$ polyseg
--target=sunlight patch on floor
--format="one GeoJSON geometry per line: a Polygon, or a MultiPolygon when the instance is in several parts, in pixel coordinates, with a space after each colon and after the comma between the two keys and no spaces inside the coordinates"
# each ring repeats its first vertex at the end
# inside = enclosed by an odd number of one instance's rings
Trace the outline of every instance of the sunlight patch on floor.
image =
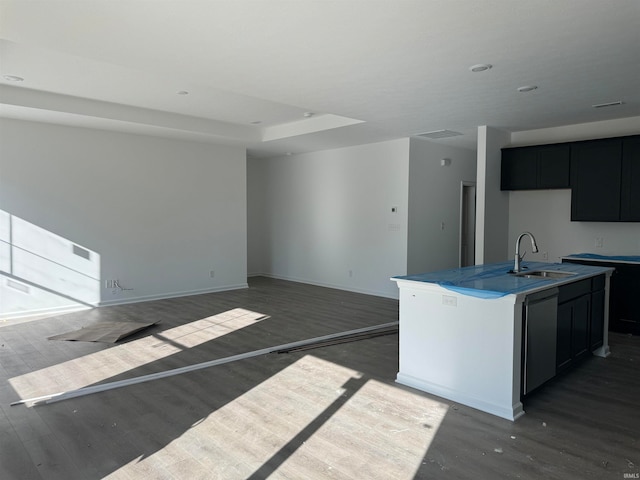
{"type": "Polygon", "coordinates": [[[307,355],[201,420],[164,448],[137,462],[124,466],[108,478],[132,478],[158,468],[176,477],[205,475],[209,478],[330,478],[413,479],[447,411],[447,405],[395,386],[362,377],[359,372],[331,362],[307,355]]]}
{"type": "Polygon", "coordinates": [[[155,334],[151,334],[143,338],[119,345],[10,379],[9,383],[20,398],[32,398],[77,389],[106,380],[142,366],[162,359],[174,354],[218,338],[253,324],[267,317],[263,314],[240,308],[236,308],[222,313],[201,319],[155,334]]]}

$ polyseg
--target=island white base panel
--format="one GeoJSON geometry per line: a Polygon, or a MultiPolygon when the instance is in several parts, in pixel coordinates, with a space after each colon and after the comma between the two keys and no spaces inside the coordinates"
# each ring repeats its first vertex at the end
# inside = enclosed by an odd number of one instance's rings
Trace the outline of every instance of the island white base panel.
{"type": "Polygon", "coordinates": [[[489,403],[480,399],[464,394],[441,385],[434,384],[424,380],[400,373],[397,374],[396,382],[443,398],[464,405],[495,415],[508,420],[514,421],[525,413],[521,401],[507,409],[500,405],[489,403]]]}
{"type": "Polygon", "coordinates": [[[517,295],[507,295],[501,298],[489,299],[478,298],[451,291],[435,284],[398,281],[400,289],[399,356],[399,368],[397,382],[513,421],[524,413],[520,397],[522,325],[522,301],[517,295]]]}

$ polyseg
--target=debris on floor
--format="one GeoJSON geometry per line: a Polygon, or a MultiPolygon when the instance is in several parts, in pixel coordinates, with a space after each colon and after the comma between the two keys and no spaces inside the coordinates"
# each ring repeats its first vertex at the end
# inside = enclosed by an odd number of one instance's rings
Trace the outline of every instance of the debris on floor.
{"type": "Polygon", "coordinates": [[[133,334],[150,327],[160,322],[145,323],[135,322],[101,322],[69,332],[48,337],[49,340],[82,341],[108,343],[115,343],[133,334]]]}

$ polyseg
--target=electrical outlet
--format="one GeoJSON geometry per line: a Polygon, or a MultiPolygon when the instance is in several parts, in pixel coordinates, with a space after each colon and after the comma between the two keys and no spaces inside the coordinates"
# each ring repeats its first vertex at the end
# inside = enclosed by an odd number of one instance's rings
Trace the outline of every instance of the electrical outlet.
{"type": "Polygon", "coordinates": [[[443,295],[442,298],[442,304],[448,306],[457,307],[457,296],[443,295]]]}
{"type": "Polygon", "coordinates": [[[214,278],[215,276],[215,272],[214,270],[210,270],[210,278],[214,278]]]}
{"type": "Polygon", "coordinates": [[[548,260],[548,251],[547,253],[546,251],[542,253],[542,257],[544,260],[548,260]]]}
{"type": "Polygon", "coordinates": [[[595,240],[595,247],[598,248],[603,248],[604,239],[601,237],[596,237],[595,240]]]}
{"type": "Polygon", "coordinates": [[[353,272],[354,271],[350,270],[348,272],[349,277],[352,277],[353,276],[353,272]]]}

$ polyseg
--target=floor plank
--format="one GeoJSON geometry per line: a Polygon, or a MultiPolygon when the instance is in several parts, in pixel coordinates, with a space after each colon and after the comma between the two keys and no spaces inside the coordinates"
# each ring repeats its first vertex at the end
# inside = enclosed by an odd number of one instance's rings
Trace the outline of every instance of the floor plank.
{"type": "Polygon", "coordinates": [[[640,338],[612,333],[610,340],[612,355],[606,359],[591,357],[576,369],[540,390],[525,402],[526,415],[514,423],[394,383],[398,367],[398,335],[390,335],[294,353],[265,355],[190,373],[46,405],[9,407],[14,400],[100,383],[126,379],[312,337],[395,321],[398,317],[398,301],[263,277],[250,278],[248,289],[103,308],[28,321],[2,322],[0,335],[0,479],[185,479],[274,479],[327,478],[336,479],[487,478],[616,479],[640,472],[640,338]],[[149,322],[158,320],[162,323],[114,346],[82,342],[48,341],[46,337],[98,322],[123,321],[149,322]]]}

